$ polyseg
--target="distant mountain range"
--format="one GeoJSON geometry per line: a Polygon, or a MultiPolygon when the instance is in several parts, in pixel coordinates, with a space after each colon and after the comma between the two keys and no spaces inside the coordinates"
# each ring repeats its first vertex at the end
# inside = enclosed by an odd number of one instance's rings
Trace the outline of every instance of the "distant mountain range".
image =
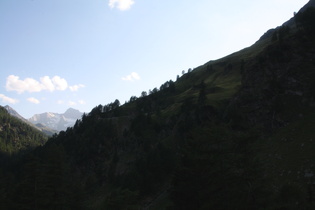
{"type": "Polygon", "coordinates": [[[79,119],[82,117],[83,113],[78,110],[71,108],[67,109],[65,113],[61,114],[49,112],[42,113],[40,114],[36,114],[32,117],[28,119],[26,119],[23,117],[15,110],[11,107],[7,105],[4,108],[7,110],[10,115],[15,117],[21,120],[26,123],[30,124],[36,128],[40,130],[49,135],[65,130],[69,127],[73,126],[77,119],[79,119]]]}
{"type": "Polygon", "coordinates": [[[83,114],[83,113],[78,110],[71,108],[69,108],[65,113],[61,114],[49,112],[47,112],[40,114],[36,114],[32,117],[28,119],[28,121],[34,124],[41,124],[45,126],[54,130],[59,131],[65,130],[69,127],[73,126],[75,124],[76,120],[81,118],[83,114]]]}

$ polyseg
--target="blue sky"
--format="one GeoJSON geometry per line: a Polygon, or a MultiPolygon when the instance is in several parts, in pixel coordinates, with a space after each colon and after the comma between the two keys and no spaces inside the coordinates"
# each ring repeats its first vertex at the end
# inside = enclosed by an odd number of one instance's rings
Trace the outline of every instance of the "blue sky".
{"type": "Polygon", "coordinates": [[[67,108],[72,107],[83,112],[88,112],[94,107],[100,104],[108,104],[118,98],[122,104],[133,96],[140,96],[141,92],[154,88],[171,79],[175,80],[177,75],[181,75],[182,71],[199,66],[210,60],[214,60],[252,45],[268,29],[277,27],[293,16],[293,12],[298,11],[309,0],[266,0],[262,1],[244,0],[197,0],[175,0],[171,1],[157,0],[33,0],[0,0],[0,106],[9,105],[18,111],[24,118],[29,118],[35,114],[49,111],[60,113],[65,112],[67,108]]]}

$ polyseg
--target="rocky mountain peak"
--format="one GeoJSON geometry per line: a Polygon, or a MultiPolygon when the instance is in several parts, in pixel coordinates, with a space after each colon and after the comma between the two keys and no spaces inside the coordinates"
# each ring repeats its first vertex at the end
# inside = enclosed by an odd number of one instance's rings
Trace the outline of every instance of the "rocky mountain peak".
{"type": "Polygon", "coordinates": [[[72,108],[68,108],[70,109],[67,109],[65,113],[63,115],[67,118],[81,118],[82,114],[80,111],[72,108]]]}
{"type": "Polygon", "coordinates": [[[76,120],[81,118],[83,113],[82,113],[78,110],[71,108],[69,108],[66,112],[62,114],[50,112],[46,112],[41,114],[36,114],[28,120],[34,124],[38,124],[39,123],[44,125],[48,127],[49,128],[59,131],[66,130],[68,126],[69,127],[73,126],[76,121],[76,120]]]}

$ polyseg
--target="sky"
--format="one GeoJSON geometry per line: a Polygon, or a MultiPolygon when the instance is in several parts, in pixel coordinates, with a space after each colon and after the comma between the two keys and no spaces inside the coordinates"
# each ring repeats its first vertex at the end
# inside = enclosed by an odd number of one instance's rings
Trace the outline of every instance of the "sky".
{"type": "Polygon", "coordinates": [[[25,118],[29,118],[36,114],[47,112],[63,113],[71,107],[87,113],[93,108],[100,104],[105,105],[117,99],[123,104],[133,96],[139,97],[142,91],[149,91],[171,79],[175,81],[177,76],[191,68],[195,68],[209,61],[220,58],[254,44],[267,30],[277,27],[292,17],[309,0],[266,0],[262,1],[244,0],[175,0],[171,1],[161,0],[0,0],[0,106],[10,105],[25,118]]]}

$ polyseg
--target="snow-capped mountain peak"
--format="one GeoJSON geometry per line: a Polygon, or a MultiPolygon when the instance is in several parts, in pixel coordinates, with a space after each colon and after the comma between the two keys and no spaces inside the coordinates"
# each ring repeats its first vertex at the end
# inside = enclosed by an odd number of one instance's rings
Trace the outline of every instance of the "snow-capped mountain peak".
{"type": "Polygon", "coordinates": [[[51,112],[47,112],[40,114],[36,114],[28,120],[34,124],[38,124],[39,123],[44,125],[52,129],[59,131],[66,130],[68,126],[69,127],[73,126],[75,124],[76,120],[81,118],[83,114],[78,110],[71,108],[69,108],[64,114],[60,114],[51,112]]]}
{"type": "MultiPolygon", "coordinates": [[[[22,121],[28,124],[41,131],[47,135],[50,136],[57,132],[56,131],[56,130],[48,128],[48,127],[42,124],[38,123],[32,123],[28,120],[21,116],[18,112],[8,105],[4,106],[4,107],[10,115],[21,120],[22,121]]],[[[34,119],[38,119],[35,117],[34,115],[34,119]]]]}

